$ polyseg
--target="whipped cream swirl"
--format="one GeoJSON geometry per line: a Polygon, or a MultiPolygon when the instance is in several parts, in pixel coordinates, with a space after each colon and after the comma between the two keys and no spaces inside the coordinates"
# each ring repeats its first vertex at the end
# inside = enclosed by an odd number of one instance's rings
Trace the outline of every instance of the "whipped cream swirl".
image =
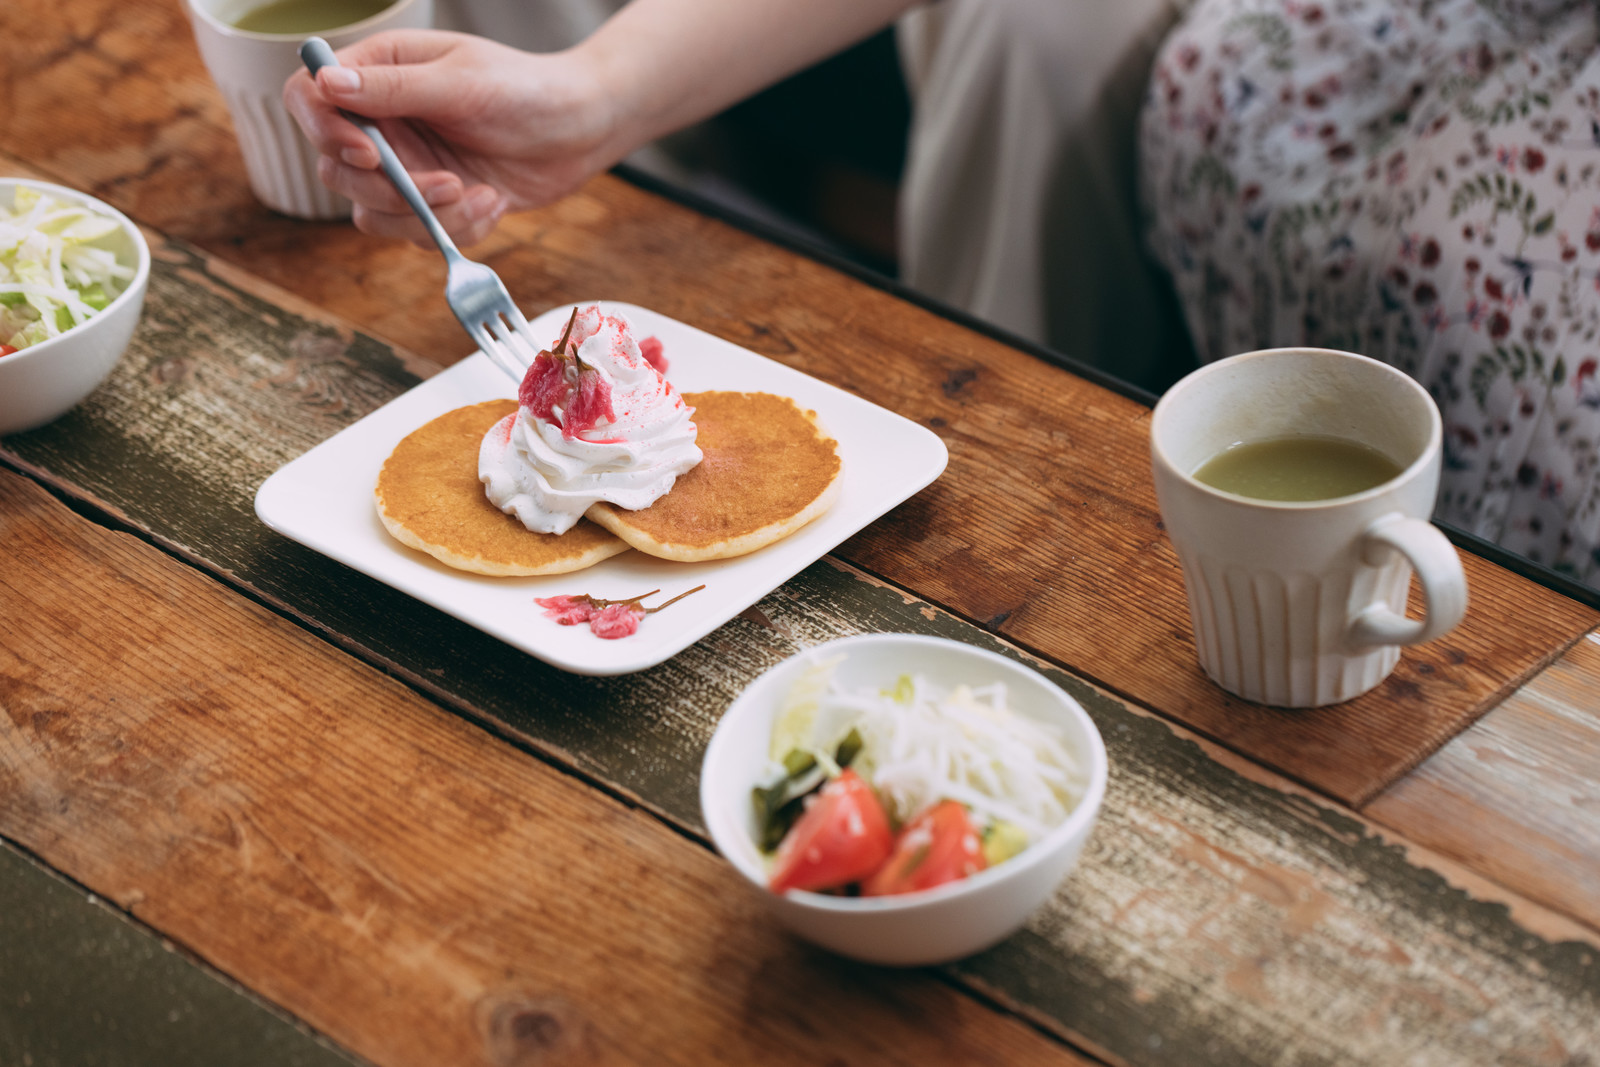
{"type": "Polygon", "coordinates": [[[535,532],[561,534],[571,528],[591,505],[602,500],[631,511],[646,508],[671,489],[678,477],[702,461],[691,408],[641,353],[627,320],[619,314],[606,314],[597,303],[578,311],[570,339],[582,361],[603,376],[609,386],[612,416],[569,435],[561,428],[566,412],[557,403],[549,421],[538,417],[525,405],[490,428],[480,447],[479,475],[490,501],[535,532]]]}

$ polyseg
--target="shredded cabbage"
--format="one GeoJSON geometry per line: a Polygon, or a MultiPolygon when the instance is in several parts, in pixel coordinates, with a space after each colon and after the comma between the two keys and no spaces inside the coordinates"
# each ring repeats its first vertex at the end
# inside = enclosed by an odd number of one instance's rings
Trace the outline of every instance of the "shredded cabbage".
{"type": "Polygon", "coordinates": [[[26,186],[17,186],[11,210],[0,207],[0,344],[19,350],[55,336],[83,322],[110,304],[134,275],[134,268],[118,263],[113,251],[91,243],[117,232],[120,222],[89,207],[62,201],[26,186]]]}
{"type": "Polygon", "coordinates": [[[1088,784],[1085,768],[1069,749],[1060,729],[1009,709],[1003,682],[977,687],[959,685],[949,692],[919,676],[902,675],[891,690],[844,691],[833,678],[839,659],[819,663],[798,681],[774,725],[773,747],[800,747],[827,768],[837,744],[854,728],[864,744],[851,766],[876,788],[894,820],[902,825],[942,800],[956,800],[967,807],[979,829],[1007,822],[1022,830],[1029,841],[1037,841],[1074,810],[1088,784]]]}

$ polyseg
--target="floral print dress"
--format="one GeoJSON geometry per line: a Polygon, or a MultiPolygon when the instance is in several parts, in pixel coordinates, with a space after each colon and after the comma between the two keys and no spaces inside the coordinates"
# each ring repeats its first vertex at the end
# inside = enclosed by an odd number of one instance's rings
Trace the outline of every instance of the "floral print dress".
{"type": "Polygon", "coordinates": [[[1260,348],[1302,344],[1362,352],[1403,369],[1427,386],[1444,414],[1446,454],[1437,516],[1590,584],[1600,586],[1600,4],[1593,0],[1197,0],[1159,53],[1142,121],[1141,164],[1153,252],[1172,274],[1202,360],[1260,348]]]}

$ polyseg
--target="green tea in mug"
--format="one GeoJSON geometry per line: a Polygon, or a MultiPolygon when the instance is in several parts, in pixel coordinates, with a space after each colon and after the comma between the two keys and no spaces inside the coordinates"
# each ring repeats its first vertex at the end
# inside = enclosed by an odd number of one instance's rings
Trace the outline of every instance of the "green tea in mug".
{"type": "Polygon", "coordinates": [[[268,34],[310,34],[328,31],[363,21],[390,7],[394,0],[269,0],[234,19],[232,24],[235,28],[249,32],[268,34]]]}
{"type": "Polygon", "coordinates": [[[1348,496],[1379,486],[1402,473],[1402,468],[1383,453],[1364,444],[1341,438],[1318,436],[1290,436],[1236,444],[1211,457],[1192,473],[1195,479],[1220,490],[1263,500],[1304,502],[1348,496]]]}

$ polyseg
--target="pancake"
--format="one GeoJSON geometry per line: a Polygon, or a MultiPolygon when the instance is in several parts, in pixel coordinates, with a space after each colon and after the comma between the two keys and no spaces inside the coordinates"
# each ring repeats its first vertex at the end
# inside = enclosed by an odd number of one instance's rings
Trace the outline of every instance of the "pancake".
{"type": "Polygon", "coordinates": [[[603,502],[592,505],[584,514],[635,548],[652,556],[688,562],[744,555],[784,538],[825,512],[837,495],[842,470],[836,442],[819,426],[815,413],[798,408],[791,399],[766,393],[706,392],[684,395],[684,401],[693,407],[703,461],[679,478],[669,492],[647,508],[631,512],[603,502]]]}
{"type": "Polygon", "coordinates": [[[534,533],[490,503],[478,476],[478,452],[484,435],[497,422],[519,410],[515,400],[497,400],[457,409],[428,422],[402,440],[384,464],[375,490],[379,516],[389,533],[402,543],[429,554],[451,567],[484,575],[517,576],[564,573],[583,569],[627,549],[627,544],[592,523],[583,520],[563,535],[534,533]]]}

